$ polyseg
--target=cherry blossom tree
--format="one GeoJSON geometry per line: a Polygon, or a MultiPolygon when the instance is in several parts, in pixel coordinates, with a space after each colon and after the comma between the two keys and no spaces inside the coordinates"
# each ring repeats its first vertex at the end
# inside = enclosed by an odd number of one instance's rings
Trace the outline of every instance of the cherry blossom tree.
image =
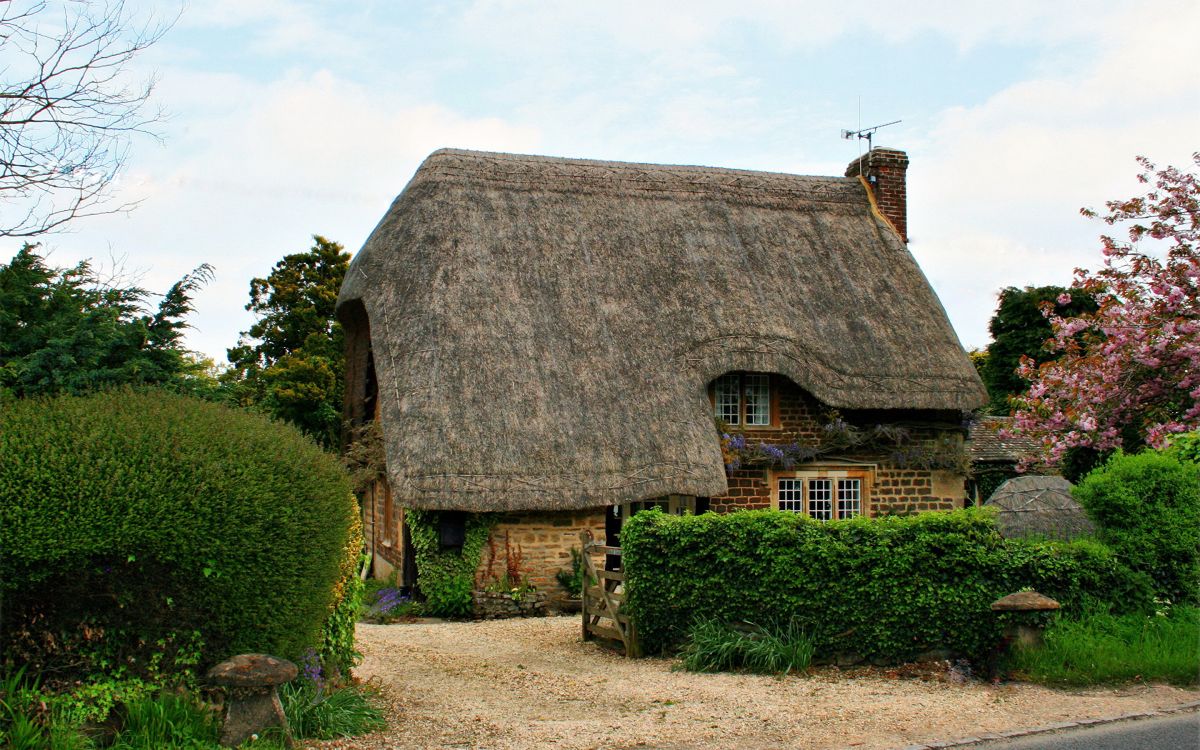
{"type": "MultiPolygon", "coordinates": [[[[1054,334],[1046,346],[1062,356],[1039,365],[1024,357],[1019,373],[1031,382],[1027,393],[1014,399],[1014,431],[1040,439],[1050,463],[1060,463],[1071,449],[1080,448],[1103,454],[1118,448],[1163,447],[1171,435],[1200,429],[1200,182],[1197,172],[1170,167],[1161,170],[1141,156],[1139,182],[1151,186],[1143,196],[1108,202],[1103,222],[1126,231],[1127,240],[1102,235],[1103,267],[1095,273],[1077,268],[1073,287],[1094,297],[1098,309],[1072,317],[1057,316],[1051,304],[1043,307],[1054,334]]],[[[1098,213],[1084,208],[1083,215],[1095,219],[1098,213]]],[[[1192,155],[1195,167],[1200,168],[1200,152],[1192,155]]]]}

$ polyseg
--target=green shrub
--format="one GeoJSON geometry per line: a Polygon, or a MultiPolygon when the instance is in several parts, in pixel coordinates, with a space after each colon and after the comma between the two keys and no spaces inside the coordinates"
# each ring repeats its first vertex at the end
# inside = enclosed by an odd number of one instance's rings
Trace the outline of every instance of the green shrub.
{"type": "Polygon", "coordinates": [[[163,392],[123,390],[87,396],[15,401],[0,410],[0,567],[0,592],[5,598],[4,660],[71,677],[95,674],[158,676],[194,671],[237,652],[263,651],[294,659],[308,647],[329,643],[335,660],[346,661],[349,622],[325,627],[330,615],[359,589],[346,577],[358,555],[357,507],[341,466],[293,429],[250,413],[163,392]]]}
{"type": "Polygon", "coordinates": [[[1102,612],[1089,612],[1077,618],[1059,616],[1054,619],[1045,632],[1045,646],[1035,649],[1017,649],[1008,666],[1023,677],[1049,685],[1072,686],[1140,681],[1163,681],[1181,685],[1200,683],[1200,609],[1192,607],[1174,607],[1167,616],[1133,614],[1117,616],[1102,612]]]}
{"type": "Polygon", "coordinates": [[[947,649],[982,661],[1000,641],[1001,628],[989,606],[996,598],[1029,587],[1061,601],[1071,611],[1090,598],[1114,598],[1122,608],[1148,608],[1152,594],[1147,580],[1122,566],[1103,546],[1092,542],[1007,542],[996,533],[992,513],[973,509],[957,512],[821,523],[797,514],[769,510],[677,517],[649,511],[637,514],[622,528],[627,600],[646,651],[659,652],[678,646],[698,615],[724,622],[767,622],[779,618],[794,620],[810,637],[818,655],[852,654],[876,661],[904,660],[934,649],[947,649]]]}
{"type": "Polygon", "coordinates": [[[280,688],[281,699],[289,725],[295,737],[306,739],[331,739],[355,736],[387,728],[387,724],[377,704],[378,700],[374,689],[364,684],[347,684],[335,689],[327,690],[321,685],[309,680],[300,679],[284,685],[280,688]]]}
{"type": "Polygon", "coordinates": [[[494,517],[484,514],[469,514],[466,519],[465,542],[461,548],[442,549],[440,543],[438,511],[405,510],[415,553],[419,589],[425,598],[425,613],[437,617],[466,617],[472,614],[476,570],[479,565],[483,547],[495,522],[494,517]]]}
{"type": "Polygon", "coordinates": [[[778,622],[766,627],[749,623],[738,626],[709,619],[702,619],[695,622],[689,630],[687,644],[680,654],[682,668],[695,672],[744,671],[759,674],[786,674],[806,671],[811,663],[815,645],[795,618],[782,623],[778,622]]]}
{"type": "Polygon", "coordinates": [[[1200,466],[1162,453],[1145,451],[1136,455],[1119,454],[1089,474],[1073,490],[1074,495],[1098,527],[1100,539],[1112,548],[1131,568],[1147,573],[1153,580],[1159,596],[1176,603],[1200,604],[1200,466]]]}

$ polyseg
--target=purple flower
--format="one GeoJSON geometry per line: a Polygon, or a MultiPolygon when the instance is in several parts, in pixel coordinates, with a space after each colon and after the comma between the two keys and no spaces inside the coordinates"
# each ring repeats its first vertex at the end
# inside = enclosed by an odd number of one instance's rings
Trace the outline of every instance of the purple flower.
{"type": "Polygon", "coordinates": [[[314,684],[318,691],[322,691],[325,683],[323,676],[323,672],[320,658],[315,649],[310,647],[304,654],[301,661],[301,671],[305,678],[314,684]]]}

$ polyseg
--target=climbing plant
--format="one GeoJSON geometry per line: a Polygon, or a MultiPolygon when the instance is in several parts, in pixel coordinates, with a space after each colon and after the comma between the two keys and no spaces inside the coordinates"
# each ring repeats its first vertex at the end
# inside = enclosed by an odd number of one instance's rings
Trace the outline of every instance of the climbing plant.
{"type": "Polygon", "coordinates": [[[480,562],[482,550],[495,523],[495,517],[487,514],[468,514],[466,519],[465,540],[461,548],[442,548],[439,530],[441,512],[407,509],[406,516],[414,549],[420,590],[425,595],[427,612],[433,616],[448,617],[463,617],[471,615],[473,603],[472,596],[476,570],[480,562]]]}

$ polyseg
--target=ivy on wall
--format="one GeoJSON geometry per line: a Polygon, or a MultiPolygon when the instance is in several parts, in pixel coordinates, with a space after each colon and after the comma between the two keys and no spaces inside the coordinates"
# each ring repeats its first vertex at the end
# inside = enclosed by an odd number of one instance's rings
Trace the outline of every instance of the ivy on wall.
{"type": "Polygon", "coordinates": [[[466,617],[472,613],[474,580],[484,546],[496,521],[494,516],[487,514],[468,514],[466,518],[465,541],[461,548],[443,549],[440,542],[439,524],[441,512],[406,508],[406,516],[414,549],[420,590],[426,596],[426,610],[431,615],[441,617],[466,617]]]}

